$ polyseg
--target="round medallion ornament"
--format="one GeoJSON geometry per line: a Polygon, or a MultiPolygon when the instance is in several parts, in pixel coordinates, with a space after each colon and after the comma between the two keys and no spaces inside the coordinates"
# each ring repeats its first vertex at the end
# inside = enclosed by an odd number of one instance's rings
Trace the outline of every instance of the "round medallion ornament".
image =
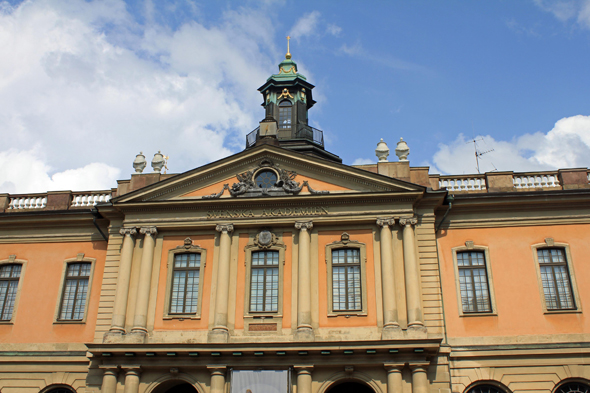
{"type": "Polygon", "coordinates": [[[271,245],[272,241],[272,236],[271,232],[267,230],[264,230],[259,233],[258,240],[258,242],[262,247],[271,245]]]}

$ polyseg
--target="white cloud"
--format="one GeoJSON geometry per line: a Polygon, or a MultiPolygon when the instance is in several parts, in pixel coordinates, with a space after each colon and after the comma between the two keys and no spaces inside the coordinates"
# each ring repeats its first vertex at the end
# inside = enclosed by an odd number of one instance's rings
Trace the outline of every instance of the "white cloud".
{"type": "Polygon", "coordinates": [[[357,41],[353,44],[349,45],[345,43],[340,47],[339,51],[347,55],[352,56],[359,56],[363,54],[364,50],[360,41],[357,41]]]}
{"type": "MultiPolygon", "coordinates": [[[[539,132],[532,134],[527,134],[517,137],[510,141],[497,141],[489,135],[483,137],[485,145],[480,142],[479,151],[485,151],[493,148],[495,150],[482,156],[480,162],[480,172],[491,171],[495,168],[501,171],[534,171],[553,170],[561,168],[582,167],[590,167],[590,116],[578,115],[564,118],[556,122],[554,128],[546,133],[539,132]]],[[[443,174],[471,174],[477,172],[473,145],[461,134],[451,144],[441,144],[433,157],[433,162],[443,174]]]]}
{"type": "Polygon", "coordinates": [[[317,32],[317,28],[319,24],[321,14],[317,11],[313,11],[306,14],[298,20],[292,28],[289,34],[292,37],[297,40],[307,36],[315,35],[317,32]]]}
{"type": "Polygon", "coordinates": [[[81,168],[71,169],[49,175],[51,168],[44,160],[38,148],[25,151],[19,151],[15,149],[0,152],[0,189],[9,193],[33,193],[58,190],[71,190],[109,189],[115,186],[121,171],[118,169],[103,163],[90,163],[81,168]]]}
{"type": "Polygon", "coordinates": [[[366,158],[356,158],[352,164],[353,165],[362,165],[371,164],[375,164],[375,160],[370,159],[366,158]]]}
{"type": "Polygon", "coordinates": [[[342,31],[342,28],[334,24],[328,24],[326,30],[328,33],[334,36],[339,36],[342,31]]]}
{"type": "Polygon", "coordinates": [[[577,23],[586,28],[590,28],[590,0],[562,0],[558,1],[554,0],[534,0],[535,4],[542,9],[553,14],[560,21],[565,22],[571,19],[575,19],[577,23]]]}
{"type": "MultiPolygon", "coordinates": [[[[15,161],[20,154],[25,162],[33,145],[37,146],[35,165],[26,167],[52,179],[46,187],[56,184],[65,189],[106,188],[101,182],[87,183],[98,176],[76,176],[81,171],[96,173],[107,168],[123,168],[123,177],[127,178],[132,171],[132,160],[141,149],[149,160],[158,149],[171,157],[168,165],[171,172],[181,172],[226,156],[243,148],[245,134],[256,126],[263,115],[259,106],[260,97],[256,89],[270,74],[280,56],[274,49],[272,19],[267,11],[244,8],[226,11],[220,23],[205,25],[190,20],[174,29],[154,23],[138,24],[122,0],[34,0],[12,7],[3,2],[0,8],[0,47],[3,55],[0,64],[0,152],[15,161]],[[61,186],[67,180],[72,184],[61,186]]],[[[29,192],[26,183],[16,182],[3,171],[0,175],[0,192],[29,192]]],[[[147,3],[146,14],[154,13],[147,3]]],[[[112,181],[107,188],[117,185],[112,181]]]]}

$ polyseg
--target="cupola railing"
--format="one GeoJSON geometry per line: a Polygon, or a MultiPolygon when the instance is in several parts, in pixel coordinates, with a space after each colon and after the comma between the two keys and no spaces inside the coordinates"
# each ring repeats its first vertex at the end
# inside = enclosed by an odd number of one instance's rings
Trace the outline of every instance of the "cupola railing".
{"type": "MultiPolygon", "coordinates": [[[[324,148],[324,144],[323,131],[310,126],[300,126],[296,133],[296,137],[288,140],[308,140],[313,142],[324,148]]],[[[246,135],[246,149],[253,147],[260,138],[260,127],[258,127],[246,135]]]]}

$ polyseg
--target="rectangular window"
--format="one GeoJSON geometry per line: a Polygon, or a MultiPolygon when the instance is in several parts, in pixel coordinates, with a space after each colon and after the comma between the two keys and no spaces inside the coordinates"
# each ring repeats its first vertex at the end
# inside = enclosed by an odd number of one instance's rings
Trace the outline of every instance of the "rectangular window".
{"type": "Polygon", "coordinates": [[[569,276],[567,263],[564,250],[560,248],[546,248],[542,249],[537,249],[537,255],[540,269],[542,284],[547,310],[575,309],[575,305],[572,290],[571,280],[569,276]]]}
{"type": "Polygon", "coordinates": [[[10,265],[4,265],[0,267],[0,321],[10,321],[13,314],[17,291],[22,266],[19,264],[12,264],[10,265]]]}
{"type": "Polygon", "coordinates": [[[284,129],[289,129],[291,128],[291,124],[292,108],[289,103],[289,106],[285,107],[283,106],[279,108],[279,128],[284,129]]]}
{"type": "Polygon", "coordinates": [[[84,316],[89,284],[89,278],[91,270],[91,263],[69,263],[67,267],[59,316],[59,320],[82,320],[84,316]]]}
{"type": "Polygon", "coordinates": [[[460,293],[463,313],[492,312],[491,302],[486,267],[485,255],[483,251],[466,251],[462,252],[457,252],[457,261],[459,277],[460,293]]]}
{"type": "Polygon", "coordinates": [[[337,249],[332,251],[332,287],[333,311],[357,311],[362,309],[361,284],[360,252],[358,248],[350,249],[337,249]]]}
{"type": "Polygon", "coordinates": [[[174,259],[172,289],[169,314],[196,314],[198,306],[199,285],[201,261],[201,253],[185,253],[183,254],[175,254],[174,259]]]}
{"type": "Polygon", "coordinates": [[[279,251],[268,250],[270,251],[260,251],[252,252],[251,273],[250,300],[250,312],[278,312],[279,288],[279,251]]]}

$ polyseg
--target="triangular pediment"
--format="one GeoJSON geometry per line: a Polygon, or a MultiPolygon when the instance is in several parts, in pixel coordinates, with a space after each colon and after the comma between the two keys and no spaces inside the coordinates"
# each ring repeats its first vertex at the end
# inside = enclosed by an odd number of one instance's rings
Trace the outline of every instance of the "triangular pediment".
{"type": "Polygon", "coordinates": [[[360,169],[302,154],[274,146],[266,145],[250,149],[204,166],[186,172],[113,199],[113,203],[205,200],[218,199],[236,199],[241,198],[287,196],[294,197],[319,194],[323,195],[394,192],[423,192],[425,188],[419,185],[380,175],[360,169]],[[274,185],[262,189],[255,184],[260,179],[263,171],[274,185]]]}

